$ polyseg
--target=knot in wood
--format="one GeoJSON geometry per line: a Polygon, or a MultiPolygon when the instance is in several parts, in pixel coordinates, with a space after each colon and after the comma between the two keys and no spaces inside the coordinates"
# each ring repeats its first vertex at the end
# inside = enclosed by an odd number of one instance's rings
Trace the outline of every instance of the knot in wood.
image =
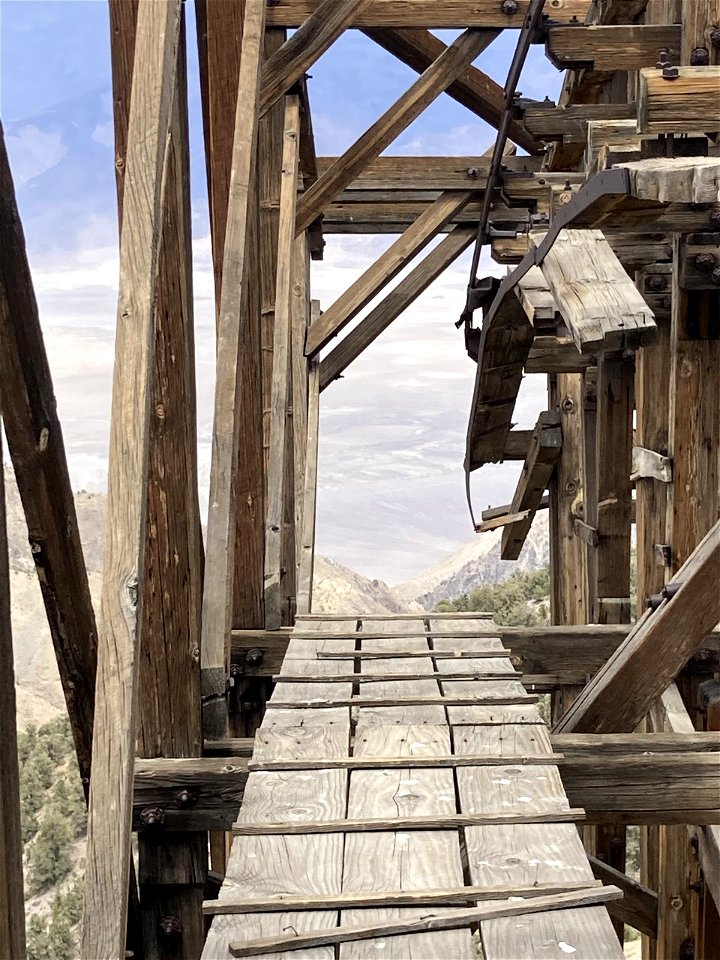
{"type": "Polygon", "coordinates": [[[45,452],[47,450],[49,441],[49,429],[45,425],[41,430],[39,436],[37,447],[38,452],[41,453],[45,452]]]}
{"type": "Polygon", "coordinates": [[[198,792],[195,790],[184,788],[176,792],[175,797],[175,804],[180,809],[190,809],[198,802],[198,792]]]}

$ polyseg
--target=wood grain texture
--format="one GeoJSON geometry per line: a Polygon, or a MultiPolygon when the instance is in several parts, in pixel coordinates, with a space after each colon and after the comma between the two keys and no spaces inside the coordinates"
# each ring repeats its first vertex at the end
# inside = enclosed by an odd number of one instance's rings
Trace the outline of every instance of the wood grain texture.
{"type": "MultiPolygon", "coordinates": [[[[23,847],[21,829],[19,773],[17,746],[15,681],[12,639],[9,561],[7,537],[4,475],[0,479],[0,763],[3,773],[0,779],[0,816],[4,825],[0,842],[0,956],[11,958],[24,957],[26,952],[23,873],[23,847]]],[[[2,443],[0,439],[0,462],[2,462],[2,443]]]]}
{"type": "Polygon", "coordinates": [[[638,107],[638,129],[640,133],[672,133],[715,132],[720,129],[720,66],[708,66],[700,67],[685,66],[677,68],[680,76],[670,83],[664,78],[661,71],[650,69],[641,70],[639,76],[638,107]]]}
{"type": "Polygon", "coordinates": [[[608,25],[604,24],[578,27],[558,26],[550,29],[546,49],[549,57],[559,69],[569,68],[582,64],[598,71],[627,71],[653,67],[657,61],[659,50],[664,49],[668,51],[671,63],[678,63],[681,43],[681,29],[679,25],[671,24],[608,25]]]}
{"type": "Polygon", "coordinates": [[[296,231],[302,232],[319,217],[330,202],[352,182],[369,161],[378,157],[423,110],[437,98],[487,44],[487,36],[484,31],[468,30],[453,42],[394,105],[347,150],[302,196],[298,204],[296,231]]]}
{"type": "Polygon", "coordinates": [[[218,345],[206,557],[202,612],[201,651],[201,689],[203,701],[203,722],[206,736],[223,736],[227,730],[227,711],[225,701],[225,665],[232,619],[235,528],[235,479],[237,467],[239,432],[238,400],[240,380],[242,302],[248,288],[246,269],[247,232],[257,130],[257,106],[260,70],[260,57],[265,7],[261,0],[251,0],[246,7],[243,31],[243,60],[240,68],[231,169],[218,328],[218,345]]]}
{"type": "Polygon", "coordinates": [[[181,5],[179,1],[139,7],[133,87],[130,107],[120,257],[120,285],[113,394],[101,626],[99,641],[86,871],[85,906],[81,946],[82,957],[94,960],[121,956],[124,951],[130,857],[130,821],[137,699],[139,635],[142,599],[140,580],[145,560],[145,528],[148,488],[148,453],[152,368],[154,353],[154,323],[167,145],[175,85],[181,5]]]}
{"type": "Polygon", "coordinates": [[[309,369],[307,427],[307,439],[303,493],[302,529],[297,578],[297,597],[296,608],[298,613],[308,613],[311,608],[315,538],[318,456],[319,446],[319,407],[320,369],[317,361],[310,361],[309,369]]]}

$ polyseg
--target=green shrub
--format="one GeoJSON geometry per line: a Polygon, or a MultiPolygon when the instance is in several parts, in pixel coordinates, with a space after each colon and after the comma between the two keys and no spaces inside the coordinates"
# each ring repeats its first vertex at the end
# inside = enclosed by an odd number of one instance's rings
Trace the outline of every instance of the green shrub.
{"type": "Polygon", "coordinates": [[[453,600],[438,602],[434,612],[491,612],[498,625],[522,625],[531,626],[548,622],[549,567],[529,572],[517,572],[504,581],[494,584],[483,584],[453,600]]]}
{"type": "Polygon", "coordinates": [[[72,869],[71,848],[73,837],[72,831],[67,819],[56,810],[51,809],[46,814],[30,848],[28,856],[29,863],[28,888],[31,893],[37,893],[57,884],[66,878],[72,869]]]}

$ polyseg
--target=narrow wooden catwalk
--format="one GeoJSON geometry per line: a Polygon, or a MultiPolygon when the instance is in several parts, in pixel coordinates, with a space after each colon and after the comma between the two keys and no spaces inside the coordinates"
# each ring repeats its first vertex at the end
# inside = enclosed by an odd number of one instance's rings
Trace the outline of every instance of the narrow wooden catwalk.
{"type": "MultiPolygon", "coordinates": [[[[546,727],[500,639],[483,619],[434,617],[396,620],[299,618],[258,734],[220,899],[205,904],[213,919],[203,957],[214,958],[280,953],[295,936],[317,931],[348,934],[339,954],[341,960],[395,958],[475,960],[478,947],[470,928],[480,922],[485,960],[515,960],[519,957],[577,955],[588,960],[619,960],[624,956],[605,907],[593,904],[609,890],[598,888],[575,824],[583,811],[570,810],[546,727]],[[482,920],[480,913],[445,931],[392,934],[392,924],[431,916],[450,917],[459,906],[489,908],[507,897],[549,897],[557,902],[535,914],[526,913],[529,901],[522,902],[522,916],[482,920]],[[557,910],[565,895],[581,892],[586,904],[557,910]],[[374,937],[356,941],[352,928],[377,925],[374,937]],[[279,913],[285,899],[304,901],[302,913],[290,907],[279,913]],[[311,832],[333,820],[336,832],[311,832]],[[445,766],[415,766],[417,757],[445,766]],[[435,638],[435,632],[456,632],[455,638],[435,638]],[[261,912],[263,903],[272,903],[273,912],[261,912]]],[[[321,949],[293,952],[295,957],[333,958],[335,938],[321,949]]]]}

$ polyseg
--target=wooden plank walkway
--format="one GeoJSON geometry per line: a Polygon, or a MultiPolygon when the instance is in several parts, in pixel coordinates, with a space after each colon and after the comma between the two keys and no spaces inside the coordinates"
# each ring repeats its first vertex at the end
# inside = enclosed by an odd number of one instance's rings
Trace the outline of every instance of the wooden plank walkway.
{"type": "MultiPolygon", "coordinates": [[[[505,699],[525,694],[501,640],[492,637],[487,619],[348,618],[342,629],[353,635],[337,639],[338,620],[302,618],[296,629],[304,638],[291,638],[280,676],[292,676],[292,683],[279,680],[255,742],[254,760],[336,760],[351,757],[386,758],[394,762],[385,769],[301,769],[251,773],[238,819],[242,824],[412,817],[431,819],[456,815],[551,814],[569,809],[546,728],[534,703],[442,705],[441,699],[469,701],[478,696],[505,699]],[[548,763],[414,768],[412,758],[451,755],[548,756],[548,763]],[[294,709],[274,705],[306,700],[345,701],[360,693],[385,701],[412,700],[412,705],[294,709]],[[485,656],[468,659],[468,640],[432,637],[432,631],[456,630],[475,638],[485,656]],[[458,674],[458,659],[446,656],[461,646],[462,668],[474,678],[439,680],[437,674],[458,674]],[[409,657],[348,659],[356,651],[382,653],[387,650],[409,657]],[[383,675],[381,681],[355,682],[332,679],[352,674],[383,675]],[[476,679],[490,673],[498,679],[476,679]],[[407,768],[396,765],[407,756],[407,768]],[[376,636],[391,632],[393,640],[376,636]]],[[[470,907],[499,890],[498,903],[514,893],[592,887],[594,879],[574,822],[520,823],[445,829],[362,830],[343,833],[236,836],[219,901],[288,896],[308,898],[317,909],[259,912],[215,915],[202,957],[230,959],[230,944],[339,926],[348,927],[452,914],[452,905],[470,907]],[[435,905],[377,902],[377,895],[427,890],[435,905]],[[369,906],[345,905],[342,899],[374,893],[369,906]],[[467,886],[473,890],[464,905],[456,893],[467,886]]],[[[481,939],[486,960],[622,960],[623,954],[604,906],[591,905],[494,919],[456,929],[402,934],[269,954],[278,960],[364,960],[377,957],[392,960],[478,960],[481,939]]]]}

